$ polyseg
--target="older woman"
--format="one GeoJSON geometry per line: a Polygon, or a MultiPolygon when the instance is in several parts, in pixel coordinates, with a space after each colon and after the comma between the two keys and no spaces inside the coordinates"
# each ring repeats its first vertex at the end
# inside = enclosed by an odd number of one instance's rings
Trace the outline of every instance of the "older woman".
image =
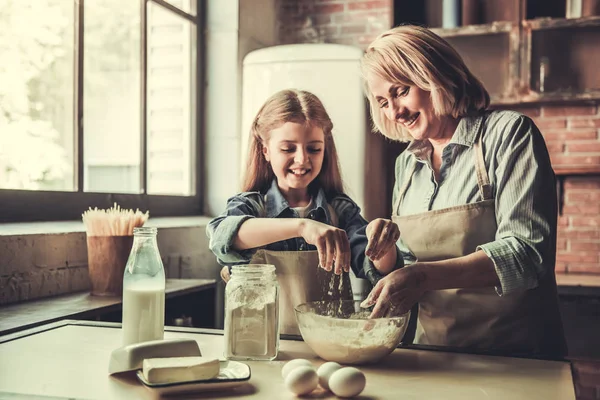
{"type": "Polygon", "coordinates": [[[426,28],[414,26],[400,26],[380,35],[368,48],[362,60],[362,68],[374,123],[377,130],[390,139],[411,142],[396,161],[392,220],[376,219],[367,226],[367,234],[370,239],[367,255],[374,261],[393,244],[399,228],[400,238],[397,243],[403,256],[405,267],[394,270],[379,271],[383,276],[365,301],[364,306],[375,305],[371,316],[406,312],[418,301],[419,308],[415,343],[500,351],[509,354],[531,354],[560,357],[566,353],[566,347],[558,306],[554,272],[556,241],[557,207],[554,176],[545,142],[532,120],[520,113],[508,111],[488,111],[489,95],[481,83],[467,68],[459,55],[448,43],[426,28]]]}

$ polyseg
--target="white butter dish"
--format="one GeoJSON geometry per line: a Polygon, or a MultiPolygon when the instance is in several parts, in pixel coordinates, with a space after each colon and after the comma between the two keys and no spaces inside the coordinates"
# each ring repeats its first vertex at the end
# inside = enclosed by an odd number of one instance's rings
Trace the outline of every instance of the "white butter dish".
{"type": "Polygon", "coordinates": [[[146,388],[159,395],[169,395],[207,391],[214,391],[230,389],[242,385],[250,380],[251,374],[250,367],[246,364],[236,361],[220,360],[220,372],[216,377],[205,380],[187,381],[172,383],[153,384],[146,381],[142,371],[137,371],[137,378],[146,388]]]}
{"type": "Polygon", "coordinates": [[[176,338],[178,339],[167,339],[145,342],[124,346],[114,350],[111,354],[109,365],[109,375],[117,373],[141,369],[144,359],[152,358],[173,357],[201,356],[201,352],[196,340],[190,339],[176,338]]]}

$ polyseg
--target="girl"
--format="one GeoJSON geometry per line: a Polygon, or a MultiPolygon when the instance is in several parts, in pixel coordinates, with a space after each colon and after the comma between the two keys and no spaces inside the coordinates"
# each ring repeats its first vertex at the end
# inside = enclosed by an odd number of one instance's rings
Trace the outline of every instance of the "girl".
{"type": "Polygon", "coordinates": [[[207,228],[211,249],[221,264],[226,266],[220,274],[226,282],[229,278],[229,266],[237,264],[266,263],[275,265],[281,292],[281,333],[298,333],[293,307],[301,302],[328,299],[351,298],[348,272],[351,267],[360,276],[375,282],[379,277],[377,270],[387,273],[397,268],[397,261],[402,262],[394,244],[400,233],[392,222],[382,225],[382,230],[386,232],[385,252],[369,253],[371,261],[364,256],[368,243],[365,229],[368,223],[361,217],[359,206],[344,193],[332,131],[333,125],[320,100],[310,92],[295,90],[283,90],[271,96],[259,111],[252,124],[248,162],[243,183],[243,192],[229,199],[225,212],[211,221],[207,228]]]}

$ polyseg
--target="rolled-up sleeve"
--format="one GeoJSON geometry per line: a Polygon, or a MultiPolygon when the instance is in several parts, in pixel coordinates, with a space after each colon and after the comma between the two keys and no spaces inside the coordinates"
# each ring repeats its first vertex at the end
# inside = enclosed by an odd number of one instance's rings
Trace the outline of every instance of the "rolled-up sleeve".
{"type": "Polygon", "coordinates": [[[220,215],[211,220],[207,226],[206,231],[209,241],[209,248],[216,255],[218,262],[222,265],[233,265],[249,261],[254,253],[252,249],[238,251],[233,248],[233,243],[242,224],[247,220],[258,216],[261,205],[250,197],[238,195],[228,199],[226,210],[220,215]]]}
{"type": "Polygon", "coordinates": [[[513,292],[535,288],[540,279],[553,272],[555,261],[556,239],[557,204],[554,173],[551,167],[549,155],[543,138],[536,126],[528,117],[520,116],[508,127],[496,149],[495,190],[495,198],[497,229],[495,241],[478,246],[493,262],[501,285],[495,288],[499,295],[507,295],[513,292]]]}

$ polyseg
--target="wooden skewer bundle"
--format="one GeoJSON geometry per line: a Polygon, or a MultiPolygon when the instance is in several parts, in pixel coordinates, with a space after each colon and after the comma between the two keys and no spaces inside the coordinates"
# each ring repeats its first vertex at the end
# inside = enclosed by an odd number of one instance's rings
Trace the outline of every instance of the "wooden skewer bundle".
{"type": "Polygon", "coordinates": [[[88,236],[132,236],[134,227],[142,227],[149,217],[149,212],[142,213],[138,208],[134,211],[131,209],[122,209],[115,203],[109,210],[94,208],[90,208],[82,214],[82,217],[88,236]]]}

